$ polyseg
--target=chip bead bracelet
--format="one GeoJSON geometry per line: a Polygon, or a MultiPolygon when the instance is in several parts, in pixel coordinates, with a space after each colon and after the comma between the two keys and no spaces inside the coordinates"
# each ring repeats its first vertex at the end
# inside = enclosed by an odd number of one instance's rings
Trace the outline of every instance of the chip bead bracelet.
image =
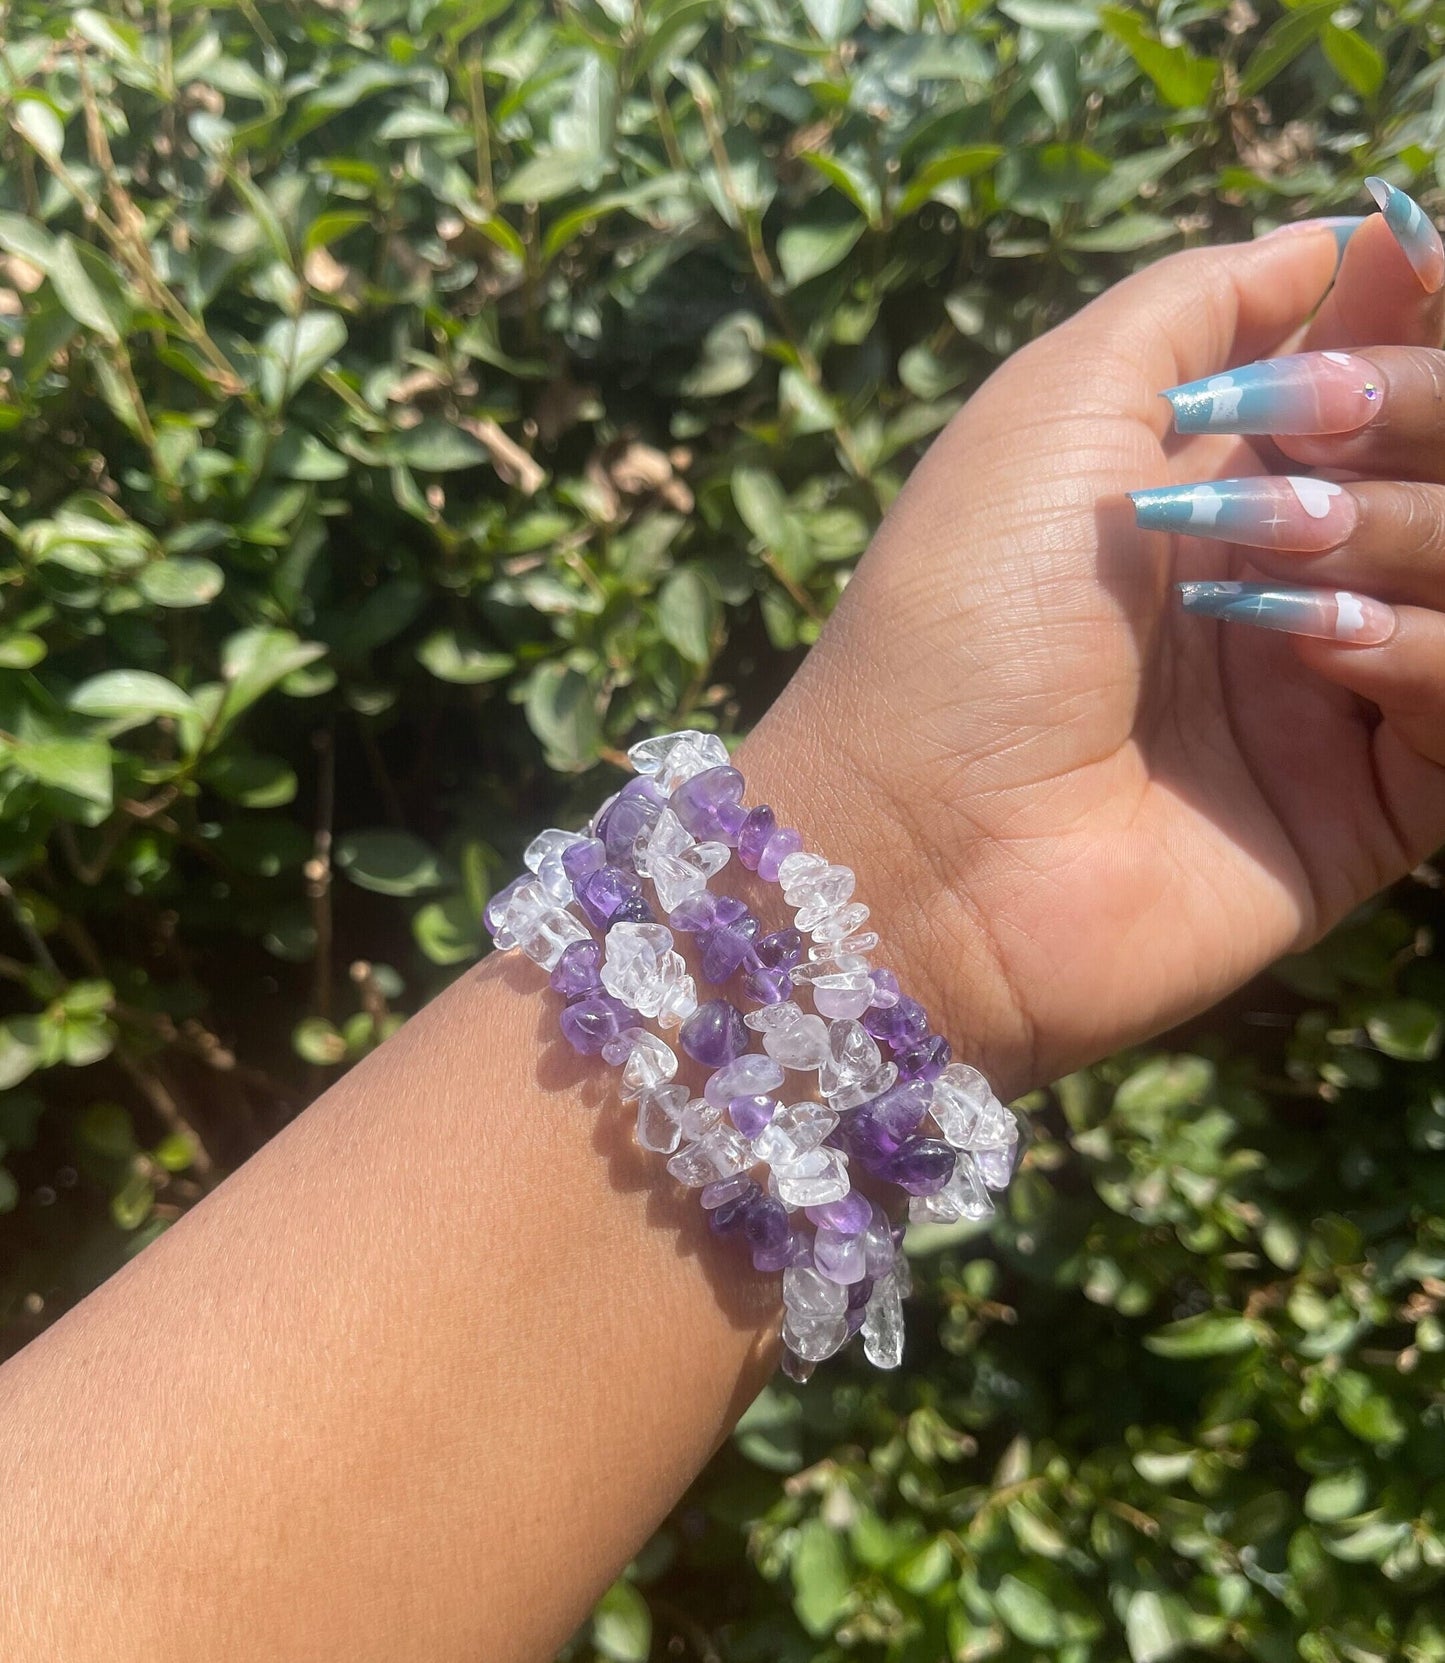
{"type": "Polygon", "coordinates": [[[886,1368],[902,1361],[902,1300],[910,1285],[901,1222],[853,1181],[857,1171],[904,1192],[910,1222],[982,1219],[1011,1177],[1018,1146],[1018,1124],[975,1068],[951,1060],[950,1046],[889,970],[868,962],[879,942],[850,870],[804,850],[800,832],[780,825],[770,806],[744,807],[744,781],[718,737],[690,730],[643,740],[628,753],[639,774],[600,807],[584,833],[546,829],[525,850],[526,871],[489,902],[485,920],[499,950],[520,949],[550,973],[551,987],[564,998],[561,1032],[575,1050],[621,1068],[621,1097],[636,1104],[636,1141],[664,1158],[672,1178],[698,1192],[713,1232],[742,1237],[758,1271],[782,1272],[784,1370],[799,1380],[861,1329],[868,1359],[886,1368]],[[793,922],[769,933],[744,901],[708,888],[735,853],[742,868],[780,889],[793,922]],[[692,936],[701,979],[722,990],[737,977],[747,1013],[728,997],[699,998],[697,980],[675,943],[692,936]],[[699,1094],[677,1080],[679,1049],[708,1073],[699,1094]],[[812,1096],[785,1102],[784,1086],[790,1073],[816,1076],[812,1096]],[[676,1033],[677,1049],[643,1024],[676,1033]]]}

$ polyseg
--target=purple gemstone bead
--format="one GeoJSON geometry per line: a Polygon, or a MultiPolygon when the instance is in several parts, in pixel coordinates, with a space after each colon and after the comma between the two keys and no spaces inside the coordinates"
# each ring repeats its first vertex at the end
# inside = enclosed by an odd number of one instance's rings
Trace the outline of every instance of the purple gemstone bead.
{"type": "Polygon", "coordinates": [[[667,801],[664,793],[650,778],[639,777],[629,781],[595,826],[595,835],[604,842],[608,859],[612,862],[630,862],[637,838],[654,825],[667,801]]]}
{"type": "Polygon", "coordinates": [[[706,770],[681,784],[672,795],[670,807],[685,828],[697,838],[710,840],[722,837],[723,827],[719,812],[727,806],[740,801],[744,787],[743,776],[735,769],[725,765],[706,770]]]}
{"type": "Polygon", "coordinates": [[[866,1319],[866,1310],[860,1307],[846,1309],[844,1316],[846,1333],[851,1338],[860,1331],[866,1319]]]}
{"type": "Polygon", "coordinates": [[[577,899],[588,919],[599,929],[605,929],[612,921],[618,909],[627,901],[641,896],[641,881],[635,874],[615,865],[604,865],[586,879],[577,894],[577,899]]]}
{"type": "Polygon", "coordinates": [[[863,1309],[871,1296],[874,1284],[872,1276],[866,1276],[861,1280],[849,1286],[847,1306],[849,1311],[863,1309]]]}
{"type": "Polygon", "coordinates": [[[863,1106],[892,1138],[900,1142],[914,1133],[932,1101],[932,1091],[928,1082],[917,1080],[898,1083],[863,1106]]]}
{"type": "Polygon", "coordinates": [[[922,1039],[928,1032],[927,1013],[918,1001],[904,994],[891,1007],[883,1008],[875,1006],[866,1011],[861,1019],[864,1026],[870,1034],[898,1049],[922,1039]]]}
{"type": "Polygon", "coordinates": [[[795,1250],[794,1239],[791,1233],[778,1247],[752,1248],[752,1260],[754,1268],[761,1272],[775,1272],[785,1269],[795,1262],[794,1254],[795,1250]]]}
{"type": "Polygon", "coordinates": [[[728,1105],[728,1114],[737,1130],[749,1139],[755,1138],[771,1120],[778,1107],[777,1099],[767,1095],[749,1095],[733,1098],[728,1105]]]}
{"type": "Polygon", "coordinates": [[[595,941],[577,941],[569,944],[563,951],[550,977],[550,984],[553,989],[570,999],[601,991],[600,970],[603,949],[595,941]]]}
{"type": "Polygon", "coordinates": [[[790,827],[776,831],[766,844],[757,864],[757,874],[766,882],[777,883],[779,867],[787,856],[802,849],[803,841],[800,833],[790,827]]]}
{"type": "Polygon", "coordinates": [[[914,1195],[928,1195],[942,1189],[952,1175],[956,1159],[955,1152],[948,1144],[936,1139],[916,1137],[905,1141],[883,1167],[882,1176],[914,1195]]]}
{"type": "Polygon", "coordinates": [[[847,1235],[856,1235],[865,1232],[872,1220],[872,1206],[868,1199],[857,1191],[853,1191],[838,1201],[805,1209],[807,1218],[816,1226],[828,1228],[847,1235]]]}
{"type": "Polygon", "coordinates": [[[484,910],[484,923],[489,933],[495,936],[501,925],[503,917],[514,895],[525,884],[534,880],[534,874],[527,871],[509,883],[490,898],[484,910]]]}
{"type": "Polygon", "coordinates": [[[896,976],[890,969],[878,968],[871,972],[870,977],[875,989],[872,1008],[879,1010],[889,1009],[897,1004],[901,996],[901,990],[896,976]]]}
{"type": "MultiPolygon", "coordinates": [[[[787,1211],[777,1200],[759,1191],[748,1212],[743,1225],[745,1235],[755,1254],[760,1250],[774,1252],[791,1252],[791,1240],[792,1232],[787,1211]]],[[[783,1268],[780,1264],[768,1268],[783,1268]]]]}
{"type": "Polygon", "coordinates": [[[859,1109],[846,1119],[843,1135],[846,1147],[853,1158],[868,1171],[876,1175],[896,1152],[902,1140],[894,1136],[881,1124],[868,1107],[859,1109]]]}
{"type": "Polygon", "coordinates": [[[756,871],[765,846],[777,828],[776,818],[773,810],[768,805],[759,805],[749,813],[739,833],[737,846],[739,859],[747,870],[756,871]]]}
{"type": "Polygon", "coordinates": [[[635,1012],[614,997],[604,993],[584,997],[573,1002],[562,1011],[560,1020],[563,1033],[575,1050],[584,1055],[600,1055],[605,1045],[626,1028],[637,1025],[640,1019],[635,1012]]]}
{"type": "Polygon", "coordinates": [[[803,937],[796,928],[788,927],[762,937],[756,942],[754,951],[761,964],[769,968],[782,968],[790,970],[800,962],[804,951],[803,937]]]}
{"type": "Polygon", "coordinates": [[[750,951],[752,937],[742,928],[740,923],[714,928],[701,937],[703,976],[715,985],[724,982],[736,971],[750,951]]]}
{"type": "Polygon", "coordinates": [[[790,998],[794,990],[791,977],[786,969],[760,967],[747,973],[744,980],[744,991],[747,997],[759,1005],[772,1005],[781,1003],[790,998]]]}
{"type": "Polygon", "coordinates": [[[581,842],[570,845],[562,852],[561,863],[564,871],[576,889],[605,863],[606,855],[605,845],[599,839],[589,838],[581,842]]]}
{"type": "Polygon", "coordinates": [[[738,1009],[727,1000],[717,999],[702,1004],[683,1022],[679,1034],[680,1043],[687,1054],[710,1069],[715,1069],[739,1056],[748,1049],[751,1036],[738,1009]]]}
{"type": "Polygon", "coordinates": [[[655,916],[650,905],[642,895],[630,897],[622,903],[613,914],[610,923],[655,923],[655,916]]]}
{"type": "Polygon", "coordinates": [[[668,916],[668,924],[676,931],[689,934],[705,932],[715,927],[720,922],[718,915],[721,898],[713,895],[704,889],[685,898],[668,916]]]}
{"type": "Polygon", "coordinates": [[[750,1211],[761,1197],[758,1185],[750,1180],[746,1188],[710,1211],[709,1226],[717,1234],[727,1234],[745,1225],[750,1211]]]}
{"type": "Polygon", "coordinates": [[[905,1081],[921,1081],[930,1082],[938,1077],[951,1061],[952,1053],[950,1043],[942,1035],[930,1034],[921,1041],[895,1052],[900,1078],[905,1081]]]}
{"type": "Polygon", "coordinates": [[[717,839],[730,847],[736,846],[738,837],[749,813],[740,802],[724,803],[718,808],[716,817],[717,829],[717,839]]]}

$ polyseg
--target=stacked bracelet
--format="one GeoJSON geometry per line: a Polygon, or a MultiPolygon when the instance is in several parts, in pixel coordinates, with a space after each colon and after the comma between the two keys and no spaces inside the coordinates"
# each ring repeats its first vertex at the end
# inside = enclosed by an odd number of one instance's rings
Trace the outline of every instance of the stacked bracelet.
{"type": "Polygon", "coordinates": [[[867,1357],[880,1367],[897,1367],[902,1355],[902,1299],[909,1289],[902,1228],[884,1202],[889,1184],[905,1192],[909,1221],[977,1220],[993,1210],[989,1192],[1007,1187],[1017,1154],[1018,1124],[975,1067],[951,1061],[951,1047],[888,970],[869,963],[878,941],[849,869],[804,851],[800,833],[779,825],[771,808],[743,806],[744,782],[717,736],[687,730],[642,741],[628,752],[639,775],[603,805],[584,832],[544,830],[525,851],[526,872],[489,902],[485,920],[498,949],[520,949],[551,973],[551,985],[565,1000],[561,1028],[572,1047],[621,1068],[621,1096],[635,1106],[637,1143],[663,1156],[674,1179],[699,1191],[713,1231],[742,1238],[759,1270],[782,1273],[784,1369],[799,1380],[861,1329],[867,1357]],[[743,867],[781,890],[793,922],[769,933],[745,903],[708,885],[735,854],[743,867]],[[692,936],[703,981],[737,988],[741,1004],[721,996],[705,999],[676,944],[678,935],[692,936]],[[678,1050],[646,1025],[676,1031],[677,1047],[709,1072],[699,1095],[678,1081],[678,1050]],[[784,1090],[790,1073],[816,1077],[795,1101],[784,1090]]]}

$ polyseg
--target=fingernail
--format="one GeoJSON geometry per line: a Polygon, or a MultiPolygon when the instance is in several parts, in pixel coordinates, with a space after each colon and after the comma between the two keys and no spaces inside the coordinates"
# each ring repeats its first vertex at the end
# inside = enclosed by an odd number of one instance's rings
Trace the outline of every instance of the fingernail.
{"type": "Polygon", "coordinates": [[[1435,294],[1445,283],[1445,247],[1434,225],[1417,202],[1406,193],[1376,175],[1365,179],[1366,186],[1427,294],[1435,294]]]}
{"type": "Polygon", "coordinates": [[[1284,223],[1263,234],[1261,241],[1286,235],[1309,233],[1328,230],[1335,236],[1337,250],[1337,263],[1342,258],[1349,239],[1364,221],[1366,216],[1324,216],[1284,223]]]}
{"type": "Polygon", "coordinates": [[[1377,645],[1389,640],[1396,627],[1396,614],[1388,604],[1350,591],[1197,580],[1178,584],[1183,609],[1195,614],[1292,634],[1359,645],[1377,645]]]}
{"type": "Polygon", "coordinates": [[[1252,547],[1317,553],[1335,547],[1347,539],[1358,520],[1355,498],[1338,484],[1306,476],[1259,476],[1128,492],[1140,529],[1213,537],[1252,547]]]}
{"type": "Polygon", "coordinates": [[[1254,362],[1240,368],[1169,389],[1162,394],[1172,405],[1176,430],[1181,433],[1221,432],[1234,434],[1319,435],[1349,432],[1364,425],[1375,414],[1382,391],[1376,369],[1363,359],[1333,350],[1254,362]]]}

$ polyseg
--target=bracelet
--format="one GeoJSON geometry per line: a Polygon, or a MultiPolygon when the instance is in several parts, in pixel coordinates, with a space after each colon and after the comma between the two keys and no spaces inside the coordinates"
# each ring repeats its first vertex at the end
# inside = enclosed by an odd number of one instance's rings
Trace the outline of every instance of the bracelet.
{"type": "Polygon", "coordinates": [[[1017,1163],[1019,1125],[976,1068],[953,1060],[950,1046],[889,970],[869,964],[879,942],[849,869],[803,850],[803,839],[767,806],[744,807],[744,781],[717,735],[688,730],[643,740],[627,752],[638,774],[601,806],[584,832],[545,829],[525,849],[525,872],[489,901],[484,920],[498,950],[519,949],[550,973],[550,986],[563,997],[561,1032],[575,1050],[620,1068],[621,1097],[635,1106],[637,1144],[666,1158],[671,1177],[698,1192],[713,1232],[740,1237],[759,1271],[782,1272],[784,1371],[800,1381],[861,1329],[866,1357],[880,1368],[899,1366],[903,1340],[902,1299],[910,1289],[902,1223],[882,1200],[853,1183],[857,1173],[905,1193],[909,1223],[985,1218],[1017,1163]],[[780,889],[792,923],[770,931],[742,900],[708,887],[735,854],[743,868],[780,889]],[[704,997],[676,943],[691,936],[701,979],[719,989],[736,980],[747,1012],[726,996],[704,997]],[[678,1050],[646,1025],[675,1032],[677,1047],[708,1072],[699,1095],[677,1080],[678,1050]],[[811,1076],[812,1095],[784,1101],[788,1074],[811,1076]]]}

